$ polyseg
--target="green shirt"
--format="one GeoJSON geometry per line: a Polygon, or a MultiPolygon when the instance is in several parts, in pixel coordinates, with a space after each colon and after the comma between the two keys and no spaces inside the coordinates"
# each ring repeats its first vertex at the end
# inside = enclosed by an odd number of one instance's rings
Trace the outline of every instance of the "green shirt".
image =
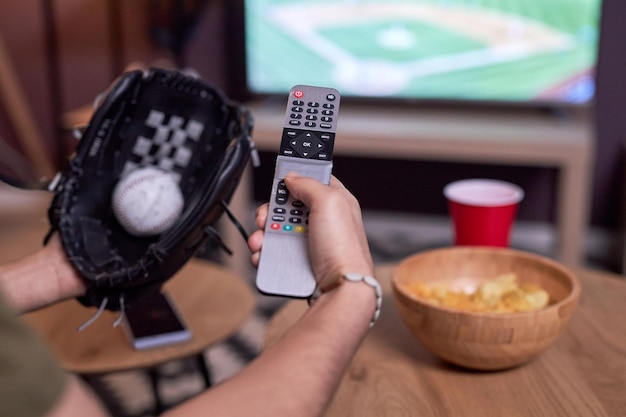
{"type": "Polygon", "coordinates": [[[49,412],[59,399],[65,388],[66,380],[66,373],[59,367],[52,354],[34,332],[25,324],[18,317],[0,297],[0,417],[37,417],[42,416],[49,412]]]}

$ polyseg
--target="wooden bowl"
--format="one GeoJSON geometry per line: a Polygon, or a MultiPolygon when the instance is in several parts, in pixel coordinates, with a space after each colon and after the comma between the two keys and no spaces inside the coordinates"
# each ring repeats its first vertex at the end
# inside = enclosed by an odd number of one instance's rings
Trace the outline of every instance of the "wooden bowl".
{"type": "Polygon", "coordinates": [[[504,248],[470,247],[454,247],[418,253],[403,260],[393,272],[392,283],[395,305],[402,320],[423,346],[444,360],[468,368],[482,370],[499,370],[513,367],[531,360],[553,343],[566,327],[578,304],[580,293],[580,285],[576,277],[566,268],[553,260],[533,254],[504,248]],[[406,289],[407,283],[418,281],[428,284],[435,283],[442,284],[453,290],[475,288],[482,282],[508,272],[516,273],[520,283],[528,282],[538,284],[548,292],[550,301],[548,307],[532,312],[498,313],[468,312],[440,306],[418,297],[406,289]]]}

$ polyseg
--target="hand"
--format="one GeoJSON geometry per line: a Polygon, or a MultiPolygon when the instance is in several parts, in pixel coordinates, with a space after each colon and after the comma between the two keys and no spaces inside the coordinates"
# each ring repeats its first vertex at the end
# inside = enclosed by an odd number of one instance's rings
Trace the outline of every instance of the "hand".
{"type": "Polygon", "coordinates": [[[9,264],[0,265],[0,291],[10,304],[19,312],[27,312],[65,299],[82,295],[85,291],[85,284],[67,259],[58,234],[54,234],[46,246],[31,255],[9,264]]]}
{"type": "MultiPolygon", "coordinates": [[[[289,191],[295,198],[304,202],[310,208],[309,221],[309,249],[312,267],[318,283],[333,280],[339,275],[350,272],[373,276],[373,265],[362,221],[360,206],[355,197],[333,176],[328,186],[310,178],[291,173],[285,177],[285,183],[289,191]]],[[[257,267],[262,246],[264,229],[268,213],[268,204],[264,204],[256,211],[256,223],[260,230],[251,235],[248,243],[252,253],[252,264],[257,267]]]]}

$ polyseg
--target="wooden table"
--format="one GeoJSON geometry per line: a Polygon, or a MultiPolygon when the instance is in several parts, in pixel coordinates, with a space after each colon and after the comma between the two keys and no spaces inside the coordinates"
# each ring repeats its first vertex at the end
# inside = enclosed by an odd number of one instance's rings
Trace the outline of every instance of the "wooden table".
{"type": "MultiPolygon", "coordinates": [[[[470,371],[445,363],[423,348],[412,336],[397,316],[391,295],[389,283],[392,266],[377,267],[377,276],[382,282],[385,294],[381,319],[367,336],[350,365],[335,396],[326,413],[325,417],[445,416],[518,417],[585,417],[626,416],[626,410],[626,281],[623,277],[597,271],[581,270],[577,273],[582,285],[581,303],[565,333],[551,347],[530,363],[511,370],[499,372],[482,372],[470,371]]],[[[267,335],[267,344],[273,343],[307,308],[306,303],[292,300],[271,321],[267,335]]]]}

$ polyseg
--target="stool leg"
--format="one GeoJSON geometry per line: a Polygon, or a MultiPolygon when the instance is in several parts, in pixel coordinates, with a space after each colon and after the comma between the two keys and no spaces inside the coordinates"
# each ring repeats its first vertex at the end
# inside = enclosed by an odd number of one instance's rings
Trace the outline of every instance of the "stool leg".
{"type": "Polygon", "coordinates": [[[210,388],[211,386],[211,380],[210,371],[208,365],[202,352],[200,352],[200,353],[196,355],[196,359],[198,367],[202,377],[205,384],[205,388],[210,388]]]}
{"type": "Polygon", "coordinates": [[[125,417],[130,416],[123,407],[120,399],[116,394],[116,393],[102,378],[100,374],[92,375],[87,375],[81,374],[80,377],[94,391],[110,414],[114,416],[125,417]]]}
{"type": "Polygon", "coordinates": [[[146,370],[149,377],[154,400],[155,404],[154,410],[157,415],[162,413],[164,411],[164,407],[160,397],[159,386],[159,380],[160,376],[158,371],[156,367],[152,367],[146,370]]]}

